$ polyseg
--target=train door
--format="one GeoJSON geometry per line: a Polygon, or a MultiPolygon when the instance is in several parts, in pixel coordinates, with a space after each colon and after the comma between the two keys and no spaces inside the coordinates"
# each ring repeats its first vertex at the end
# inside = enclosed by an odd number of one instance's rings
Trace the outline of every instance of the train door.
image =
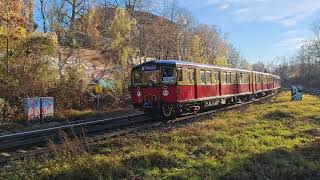
{"type": "Polygon", "coordinates": [[[219,71],[215,70],[214,73],[214,80],[215,78],[214,83],[216,94],[216,96],[220,96],[221,95],[220,92],[220,79],[219,75],[220,77],[219,73],[220,75],[219,71]]]}
{"type": "Polygon", "coordinates": [[[266,80],[265,75],[262,75],[262,90],[266,90],[265,89],[266,80]]]}
{"type": "Polygon", "coordinates": [[[251,92],[252,91],[251,86],[251,73],[248,73],[248,80],[249,88],[249,92],[251,92]]]}
{"type": "Polygon", "coordinates": [[[188,75],[187,73],[188,77],[188,83],[190,87],[189,91],[190,95],[190,97],[194,98],[192,99],[197,99],[197,89],[196,84],[197,86],[196,79],[196,72],[195,68],[188,68],[187,71],[188,75]]]}
{"type": "Polygon", "coordinates": [[[219,83],[218,81],[219,85],[219,96],[222,96],[222,79],[223,81],[222,73],[220,70],[218,73],[219,83]]]}
{"type": "Polygon", "coordinates": [[[271,88],[274,89],[274,77],[272,75],[271,78],[272,83],[271,88]]]}
{"type": "Polygon", "coordinates": [[[240,87],[241,89],[240,82],[240,77],[241,79],[240,75],[241,73],[240,72],[236,72],[235,77],[236,75],[235,79],[236,78],[235,80],[237,92],[236,90],[237,95],[238,94],[241,92],[240,87]]]}
{"type": "Polygon", "coordinates": [[[254,91],[257,91],[257,74],[255,73],[253,73],[253,79],[254,77],[253,81],[254,91]]]}

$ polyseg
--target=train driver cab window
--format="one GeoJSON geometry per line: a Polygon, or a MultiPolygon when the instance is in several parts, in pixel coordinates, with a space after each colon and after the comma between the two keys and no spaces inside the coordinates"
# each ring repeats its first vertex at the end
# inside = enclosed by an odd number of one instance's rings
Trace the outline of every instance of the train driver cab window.
{"type": "Polygon", "coordinates": [[[141,84],[142,76],[142,74],[140,70],[135,70],[133,73],[133,84],[141,84]]]}
{"type": "Polygon", "coordinates": [[[165,84],[171,84],[175,82],[174,73],[174,68],[172,67],[162,67],[162,82],[165,84]]]}
{"type": "Polygon", "coordinates": [[[177,70],[177,80],[179,81],[183,81],[183,74],[182,67],[178,67],[177,70]]]}
{"type": "Polygon", "coordinates": [[[188,80],[189,84],[194,84],[195,80],[195,70],[193,69],[188,69],[188,75],[187,73],[188,77],[188,80]]]}
{"type": "Polygon", "coordinates": [[[213,83],[212,80],[212,72],[211,71],[207,71],[207,84],[212,84],[213,83]]]}
{"type": "Polygon", "coordinates": [[[204,70],[200,70],[200,75],[201,85],[205,85],[206,83],[206,71],[204,70]]]}

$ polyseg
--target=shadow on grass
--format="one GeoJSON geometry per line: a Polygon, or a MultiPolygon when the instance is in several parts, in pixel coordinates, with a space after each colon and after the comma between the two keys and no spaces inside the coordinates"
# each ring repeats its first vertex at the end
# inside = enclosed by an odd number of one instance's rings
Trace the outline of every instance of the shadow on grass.
{"type": "Polygon", "coordinates": [[[295,117],[288,112],[283,111],[279,110],[277,110],[272,112],[271,112],[265,115],[264,117],[265,119],[276,120],[284,120],[289,119],[295,117]]]}
{"type": "MultiPolygon", "coordinates": [[[[320,124],[320,115],[315,115],[313,116],[308,117],[317,124],[320,124]]],[[[320,111],[319,110],[319,112],[320,112],[320,111]]]]}
{"type": "Polygon", "coordinates": [[[220,177],[220,179],[320,179],[320,142],[316,142],[311,146],[296,150],[290,151],[279,149],[263,154],[258,155],[248,159],[239,166],[234,169],[230,172],[220,177]]]}

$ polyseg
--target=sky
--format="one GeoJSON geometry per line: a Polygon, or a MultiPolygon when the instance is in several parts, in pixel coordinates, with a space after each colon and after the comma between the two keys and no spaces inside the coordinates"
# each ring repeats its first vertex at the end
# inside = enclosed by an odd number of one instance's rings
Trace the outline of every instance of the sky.
{"type": "Polygon", "coordinates": [[[285,56],[289,57],[294,55],[303,42],[312,36],[311,26],[316,22],[320,22],[320,0],[179,0],[181,5],[190,10],[200,22],[211,25],[215,25],[223,32],[228,34],[228,39],[241,53],[249,62],[253,63],[259,61],[269,63],[277,57],[285,56]]]}

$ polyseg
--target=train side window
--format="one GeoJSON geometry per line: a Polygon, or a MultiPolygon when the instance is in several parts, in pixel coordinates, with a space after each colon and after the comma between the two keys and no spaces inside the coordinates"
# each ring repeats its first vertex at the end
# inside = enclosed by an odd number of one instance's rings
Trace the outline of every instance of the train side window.
{"type": "Polygon", "coordinates": [[[224,79],[223,81],[225,85],[226,84],[228,83],[228,78],[227,77],[228,73],[226,72],[223,73],[224,77],[223,76],[224,79]]]}
{"type": "Polygon", "coordinates": [[[178,67],[177,70],[177,80],[179,81],[183,81],[183,72],[181,67],[178,67]]]}
{"type": "Polygon", "coordinates": [[[235,84],[237,83],[237,74],[238,73],[234,72],[232,74],[232,80],[233,78],[232,83],[235,84]]]}
{"type": "Polygon", "coordinates": [[[206,83],[206,71],[204,70],[200,70],[200,77],[201,85],[205,85],[206,83]]]}
{"type": "Polygon", "coordinates": [[[219,72],[215,72],[215,83],[217,83],[218,85],[219,81],[219,72]]]}
{"type": "Polygon", "coordinates": [[[242,81],[244,84],[249,82],[248,79],[248,74],[247,73],[243,73],[243,77],[242,81]]]}
{"type": "Polygon", "coordinates": [[[195,78],[194,74],[195,70],[193,69],[188,69],[188,78],[189,84],[194,84],[195,80],[195,78]]]}
{"type": "Polygon", "coordinates": [[[230,84],[232,83],[232,73],[230,71],[228,74],[228,79],[227,77],[228,81],[227,83],[230,84]]]}
{"type": "Polygon", "coordinates": [[[242,84],[243,82],[243,74],[241,73],[238,75],[240,76],[239,79],[239,84],[242,84]]]}
{"type": "Polygon", "coordinates": [[[207,76],[206,81],[207,79],[207,84],[212,84],[213,83],[212,80],[212,72],[211,71],[207,71],[207,76]]]}

